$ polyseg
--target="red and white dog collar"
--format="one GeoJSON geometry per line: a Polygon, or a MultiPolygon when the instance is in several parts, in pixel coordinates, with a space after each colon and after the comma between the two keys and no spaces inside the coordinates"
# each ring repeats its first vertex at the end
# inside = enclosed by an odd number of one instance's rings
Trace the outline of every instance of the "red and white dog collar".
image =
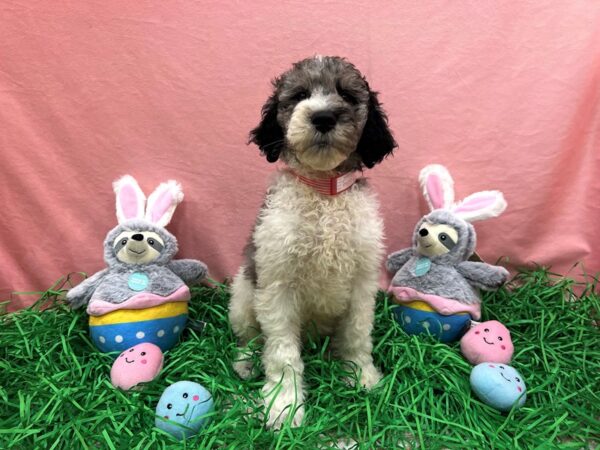
{"type": "Polygon", "coordinates": [[[324,195],[333,196],[348,190],[361,176],[355,172],[346,173],[335,177],[327,178],[309,178],[296,173],[292,172],[300,182],[309,186],[318,192],[324,195]]]}

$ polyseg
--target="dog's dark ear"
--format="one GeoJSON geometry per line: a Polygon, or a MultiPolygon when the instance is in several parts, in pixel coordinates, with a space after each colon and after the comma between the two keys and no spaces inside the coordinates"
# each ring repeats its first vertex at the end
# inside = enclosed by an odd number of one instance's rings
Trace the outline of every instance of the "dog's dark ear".
{"type": "Polygon", "coordinates": [[[392,135],[387,123],[387,117],[382,108],[378,100],[376,92],[369,90],[368,115],[361,137],[357,146],[357,151],[361,158],[363,163],[367,168],[371,168],[376,164],[382,161],[387,155],[391,154],[397,145],[392,135]]]}
{"type": "Polygon", "coordinates": [[[278,105],[277,92],[274,92],[269,98],[262,108],[261,114],[262,118],[258,126],[251,131],[249,142],[257,145],[265,156],[268,162],[272,163],[277,161],[284,145],[284,136],[283,131],[277,120],[278,105]]]}

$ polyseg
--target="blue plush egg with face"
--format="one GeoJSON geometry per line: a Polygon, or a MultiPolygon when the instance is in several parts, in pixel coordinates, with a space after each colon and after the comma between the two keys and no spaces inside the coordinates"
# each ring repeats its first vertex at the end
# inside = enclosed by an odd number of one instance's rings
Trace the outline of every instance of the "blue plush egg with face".
{"type": "Polygon", "coordinates": [[[517,370],[512,367],[505,364],[486,362],[475,366],[472,371],[470,377],[470,381],[472,389],[480,400],[489,405],[501,411],[509,411],[515,404],[519,407],[523,406],[526,400],[526,386],[522,376],[517,370]]]}
{"type": "Polygon", "coordinates": [[[167,387],[161,396],[156,409],[156,414],[155,425],[159,428],[179,439],[187,438],[198,433],[198,431],[210,421],[210,416],[213,410],[213,403],[212,394],[201,385],[197,383],[189,381],[179,381],[167,387]]]}

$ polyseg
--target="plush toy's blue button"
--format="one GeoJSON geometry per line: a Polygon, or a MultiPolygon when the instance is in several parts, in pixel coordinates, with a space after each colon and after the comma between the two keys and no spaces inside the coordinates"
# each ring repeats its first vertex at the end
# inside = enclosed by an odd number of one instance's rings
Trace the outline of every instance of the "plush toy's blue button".
{"type": "Polygon", "coordinates": [[[415,276],[419,277],[424,275],[428,273],[431,267],[431,260],[426,257],[422,257],[417,260],[415,267],[415,271],[414,269],[415,276]]]}
{"type": "Polygon", "coordinates": [[[148,287],[149,283],[149,277],[144,273],[140,273],[136,272],[131,274],[128,279],[128,285],[131,290],[138,291],[143,291],[148,287]]]}

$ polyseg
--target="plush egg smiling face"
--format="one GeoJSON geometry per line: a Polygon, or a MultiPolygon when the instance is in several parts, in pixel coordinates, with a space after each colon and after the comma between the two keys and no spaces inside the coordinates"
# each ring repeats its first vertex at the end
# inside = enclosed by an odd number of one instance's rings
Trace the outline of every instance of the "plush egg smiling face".
{"type": "Polygon", "coordinates": [[[159,428],[169,433],[179,439],[191,436],[197,433],[201,427],[207,423],[210,418],[206,416],[213,410],[213,400],[211,394],[200,384],[189,381],[180,381],[169,386],[163,393],[157,405],[155,425],[159,428]]]}
{"type": "Polygon", "coordinates": [[[426,222],[424,222],[419,229],[417,237],[417,250],[420,254],[431,257],[435,256],[439,256],[449,252],[455,247],[458,240],[458,232],[451,226],[443,224],[433,224],[426,222]]]}
{"type": "Polygon", "coordinates": [[[514,348],[509,330],[501,323],[497,321],[487,321],[479,324],[468,331],[463,337],[461,341],[461,350],[465,357],[473,364],[478,364],[482,362],[495,362],[505,364],[510,363],[514,350],[514,348]]]}
{"type": "Polygon", "coordinates": [[[523,379],[520,373],[512,367],[507,365],[486,362],[476,366],[471,373],[470,379],[472,388],[476,395],[485,403],[501,411],[507,411],[511,409],[515,403],[520,407],[525,403],[526,397],[526,387],[523,379]]]}
{"type": "Polygon", "coordinates": [[[116,358],[111,369],[111,381],[113,385],[124,390],[130,389],[140,383],[152,381],[158,374],[162,368],[163,362],[163,355],[161,349],[157,346],[151,343],[141,343],[124,351],[116,358]]]}
{"type": "Polygon", "coordinates": [[[122,352],[119,356],[116,362],[126,365],[135,364],[144,366],[148,364],[149,360],[162,360],[162,352],[159,347],[151,343],[141,343],[122,352]]]}

